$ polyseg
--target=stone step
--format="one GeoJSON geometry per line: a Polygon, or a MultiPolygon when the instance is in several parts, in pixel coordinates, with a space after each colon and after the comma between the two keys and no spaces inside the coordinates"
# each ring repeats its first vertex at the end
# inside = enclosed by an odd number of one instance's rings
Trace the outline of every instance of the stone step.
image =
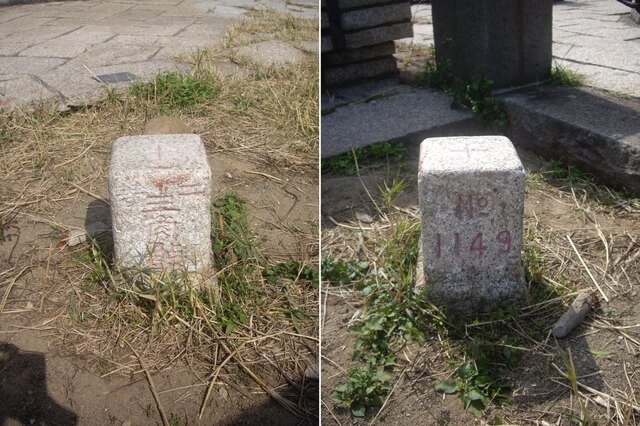
{"type": "Polygon", "coordinates": [[[382,141],[420,142],[426,137],[466,135],[501,134],[508,136],[515,145],[532,151],[544,158],[566,162],[594,175],[603,183],[617,188],[624,187],[640,195],[640,99],[614,96],[588,88],[575,88],[544,86],[536,90],[524,89],[500,95],[510,119],[506,128],[484,125],[467,111],[450,109],[451,98],[442,92],[419,89],[388,80],[383,83],[371,83],[345,88],[323,97],[322,134],[322,148],[321,157],[325,158],[347,152],[352,148],[365,146],[382,141]]]}
{"type": "Polygon", "coordinates": [[[544,158],[559,160],[572,164],[594,175],[605,184],[617,187],[625,187],[640,195],[640,100],[632,98],[626,99],[610,96],[589,88],[545,87],[541,90],[516,92],[500,96],[508,114],[510,123],[505,130],[506,135],[517,145],[532,150],[544,158]]]}

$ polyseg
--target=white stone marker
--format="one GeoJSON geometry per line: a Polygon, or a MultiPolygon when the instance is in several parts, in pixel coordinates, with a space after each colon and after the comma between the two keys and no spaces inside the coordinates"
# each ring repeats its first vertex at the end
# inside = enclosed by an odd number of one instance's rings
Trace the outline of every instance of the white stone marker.
{"type": "Polygon", "coordinates": [[[521,256],[523,210],[524,206],[524,169],[510,139],[500,136],[480,136],[476,137],[454,137],[425,139],[421,145],[418,182],[422,232],[421,241],[424,265],[424,274],[430,287],[427,297],[454,313],[466,314],[490,309],[498,303],[522,300],[527,292],[521,256]]]}
{"type": "Polygon", "coordinates": [[[203,271],[211,266],[211,243],[210,236],[211,172],[204,147],[198,134],[173,134],[169,135],[147,135],[122,137],[114,141],[109,172],[109,188],[116,264],[122,267],[147,267],[157,270],[169,271],[174,270],[203,271]]]}

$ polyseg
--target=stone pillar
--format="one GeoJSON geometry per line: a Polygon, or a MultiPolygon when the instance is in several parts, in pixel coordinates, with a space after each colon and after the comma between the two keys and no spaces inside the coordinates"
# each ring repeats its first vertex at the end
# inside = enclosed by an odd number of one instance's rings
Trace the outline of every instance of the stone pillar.
{"type": "Polygon", "coordinates": [[[124,268],[141,267],[162,271],[183,270],[190,272],[202,272],[210,267],[212,250],[210,237],[211,227],[210,207],[211,203],[211,173],[204,147],[198,134],[175,134],[171,135],[150,135],[122,137],[114,141],[109,172],[109,189],[116,265],[124,268]]]}
{"type": "Polygon", "coordinates": [[[322,77],[324,86],[332,86],[396,73],[395,47],[393,40],[412,36],[411,11],[409,2],[405,0],[321,0],[321,27],[322,77]]]}
{"type": "Polygon", "coordinates": [[[482,75],[495,82],[495,87],[517,86],[544,80],[549,77],[552,61],[552,0],[432,0],[432,12],[436,57],[438,64],[442,64],[446,60],[451,61],[454,74],[465,78],[482,75]]]}
{"type": "Polygon", "coordinates": [[[418,181],[422,231],[421,243],[426,281],[431,286],[427,296],[436,303],[447,307],[453,314],[465,314],[487,310],[499,303],[523,300],[526,293],[526,285],[521,255],[524,196],[524,169],[510,139],[500,136],[482,136],[478,137],[454,137],[425,139],[421,145],[418,181]]]}

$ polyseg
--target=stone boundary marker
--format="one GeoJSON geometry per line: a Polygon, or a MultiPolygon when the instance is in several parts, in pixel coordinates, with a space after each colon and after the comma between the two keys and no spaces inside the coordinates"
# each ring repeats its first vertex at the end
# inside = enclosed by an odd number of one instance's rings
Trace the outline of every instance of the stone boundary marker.
{"type": "Polygon", "coordinates": [[[448,312],[460,315],[489,310],[497,304],[522,300],[526,294],[526,285],[521,255],[525,173],[520,160],[510,140],[502,136],[481,136],[477,137],[454,137],[425,139],[421,144],[418,182],[422,232],[421,247],[423,264],[418,266],[417,291],[429,282],[427,297],[435,303],[446,306],[448,312]]]}
{"type": "Polygon", "coordinates": [[[210,215],[211,195],[211,172],[204,147],[198,134],[174,134],[170,135],[150,135],[122,137],[114,141],[108,177],[116,264],[123,268],[142,267],[165,271],[184,270],[191,272],[205,272],[211,265],[210,215]]]}

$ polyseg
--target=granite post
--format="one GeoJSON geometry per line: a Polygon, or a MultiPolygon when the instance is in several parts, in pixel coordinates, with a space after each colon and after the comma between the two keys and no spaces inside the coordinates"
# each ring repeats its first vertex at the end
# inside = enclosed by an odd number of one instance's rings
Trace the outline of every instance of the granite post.
{"type": "Polygon", "coordinates": [[[113,228],[114,251],[116,263],[123,268],[141,267],[161,271],[183,270],[189,272],[204,272],[210,267],[212,254],[210,237],[211,221],[210,211],[211,199],[211,172],[204,147],[198,134],[173,134],[169,135],[149,135],[121,137],[114,142],[109,172],[109,190],[113,228]]]}
{"type": "Polygon", "coordinates": [[[421,145],[418,181],[422,231],[421,242],[425,280],[417,286],[428,285],[427,297],[437,304],[446,306],[448,312],[464,315],[490,309],[498,304],[523,300],[526,294],[526,285],[521,255],[524,196],[524,169],[510,139],[500,136],[481,136],[477,137],[454,137],[425,139],[421,145]]]}

